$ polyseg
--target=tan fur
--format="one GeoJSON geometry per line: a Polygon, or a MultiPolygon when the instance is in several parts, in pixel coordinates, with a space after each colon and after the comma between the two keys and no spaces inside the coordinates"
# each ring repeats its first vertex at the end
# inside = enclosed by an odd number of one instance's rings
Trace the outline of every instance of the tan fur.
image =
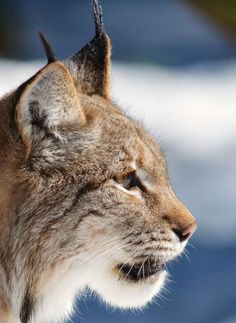
{"type": "Polygon", "coordinates": [[[1,99],[0,104],[0,316],[0,323],[25,323],[58,322],[72,313],[75,296],[88,286],[95,291],[107,302],[120,307],[136,307],[145,305],[161,287],[164,280],[164,273],[159,272],[146,278],[142,277],[135,282],[127,279],[118,265],[125,264],[133,265],[150,261],[165,263],[181,253],[187,241],[183,242],[179,241],[178,232],[182,233],[196,221],[175,195],[168,181],[167,166],[165,159],[159,147],[143,126],[126,115],[109,98],[109,85],[110,43],[99,35],[106,47],[103,70],[99,70],[83,48],[83,68],[74,60],[63,63],[51,62],[32,78],[16,90],[1,99]],[[141,187],[126,188],[125,182],[132,171],[136,174],[141,182],[141,187]]]}

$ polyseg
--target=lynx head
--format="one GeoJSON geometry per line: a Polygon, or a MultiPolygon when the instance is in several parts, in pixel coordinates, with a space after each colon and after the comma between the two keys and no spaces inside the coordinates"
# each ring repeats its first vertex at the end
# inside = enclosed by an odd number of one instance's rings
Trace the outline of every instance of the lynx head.
{"type": "Polygon", "coordinates": [[[109,83],[111,43],[103,27],[101,9],[94,0],[94,9],[96,28],[96,34],[93,40],[75,55],[64,62],[56,61],[47,41],[43,39],[48,58],[48,64],[24,84],[1,100],[0,165],[2,176],[0,191],[5,193],[1,196],[1,209],[8,210],[7,214],[1,211],[2,222],[5,228],[6,249],[13,250],[8,254],[15,259],[14,270],[20,282],[25,275],[22,299],[23,304],[26,291],[34,313],[44,298],[51,277],[62,268],[67,268],[58,279],[58,284],[68,275],[74,276],[69,287],[64,285],[65,293],[68,287],[74,294],[80,287],[88,286],[95,291],[107,302],[118,307],[129,308],[143,306],[162,288],[166,276],[165,264],[182,252],[188,240],[196,228],[195,219],[174,194],[168,179],[167,166],[165,159],[158,145],[141,124],[126,115],[122,111],[110,98],[109,83]]]}

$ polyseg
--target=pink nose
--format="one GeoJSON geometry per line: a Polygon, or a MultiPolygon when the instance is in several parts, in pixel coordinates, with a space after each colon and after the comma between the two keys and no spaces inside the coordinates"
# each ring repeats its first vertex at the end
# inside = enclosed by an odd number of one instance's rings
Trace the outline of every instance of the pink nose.
{"type": "Polygon", "coordinates": [[[183,231],[181,230],[174,230],[174,231],[179,238],[181,243],[182,242],[189,240],[190,238],[196,230],[197,229],[197,225],[195,221],[194,223],[191,224],[186,227],[183,231]]]}

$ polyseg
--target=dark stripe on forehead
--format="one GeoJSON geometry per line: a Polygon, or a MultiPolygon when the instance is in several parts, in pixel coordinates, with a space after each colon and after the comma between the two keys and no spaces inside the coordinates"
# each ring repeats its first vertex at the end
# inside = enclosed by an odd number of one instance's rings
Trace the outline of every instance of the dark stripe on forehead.
{"type": "Polygon", "coordinates": [[[29,322],[33,311],[34,303],[34,302],[28,290],[25,294],[22,304],[20,314],[21,323],[27,323],[29,322]]]}

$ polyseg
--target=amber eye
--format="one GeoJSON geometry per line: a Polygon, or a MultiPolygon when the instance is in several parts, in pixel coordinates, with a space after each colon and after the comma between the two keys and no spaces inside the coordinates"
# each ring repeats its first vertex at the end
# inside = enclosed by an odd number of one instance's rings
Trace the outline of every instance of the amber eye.
{"type": "Polygon", "coordinates": [[[138,187],[140,190],[145,191],[145,188],[137,175],[135,171],[134,171],[132,172],[131,172],[124,177],[123,177],[121,181],[118,181],[120,185],[121,185],[126,189],[128,190],[133,188],[138,187]]]}

